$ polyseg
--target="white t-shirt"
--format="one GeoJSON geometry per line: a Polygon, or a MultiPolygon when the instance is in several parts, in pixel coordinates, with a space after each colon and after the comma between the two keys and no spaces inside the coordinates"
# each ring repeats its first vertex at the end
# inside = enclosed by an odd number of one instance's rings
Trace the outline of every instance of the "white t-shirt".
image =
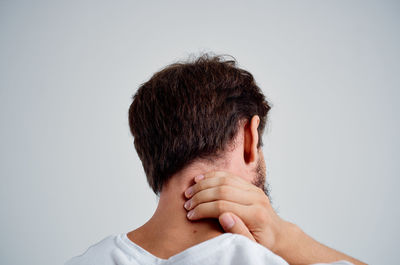
{"type": "MultiPolygon", "coordinates": [[[[210,265],[214,264],[223,265],[251,265],[255,264],[260,265],[287,265],[288,263],[282,258],[263,246],[241,235],[229,233],[225,233],[196,245],[189,248],[167,259],[158,258],[130,240],[125,232],[122,234],[109,236],[88,248],[83,254],[72,258],[64,264],[67,265],[139,265],[144,264],[149,265],[156,264],[165,265],[169,264],[186,265],[210,265]]],[[[330,264],[338,264],[348,265],[353,263],[343,261],[330,264]]]]}

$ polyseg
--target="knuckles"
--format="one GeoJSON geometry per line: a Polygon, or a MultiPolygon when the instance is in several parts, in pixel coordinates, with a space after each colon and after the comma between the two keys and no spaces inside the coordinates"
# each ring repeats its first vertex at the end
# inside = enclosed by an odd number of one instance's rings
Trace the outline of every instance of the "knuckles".
{"type": "Polygon", "coordinates": [[[260,207],[258,207],[254,209],[253,216],[257,223],[263,223],[267,221],[266,218],[267,220],[267,215],[265,211],[266,210],[260,207]]]}
{"type": "Polygon", "coordinates": [[[226,198],[229,193],[229,191],[228,187],[224,186],[219,186],[217,189],[217,194],[216,194],[218,198],[226,198]]]}
{"type": "Polygon", "coordinates": [[[261,198],[259,202],[260,204],[263,208],[268,208],[270,204],[268,200],[269,199],[263,198],[262,199],[261,198]]]}
{"type": "Polygon", "coordinates": [[[221,183],[219,184],[226,185],[230,184],[230,178],[228,177],[221,177],[219,182],[221,183]]]}
{"type": "Polygon", "coordinates": [[[269,200],[268,198],[264,192],[264,191],[258,188],[257,191],[258,195],[257,200],[260,205],[264,207],[268,207],[270,203],[269,204],[269,200]]]}
{"type": "Polygon", "coordinates": [[[224,212],[225,208],[226,210],[226,205],[224,201],[216,201],[215,204],[216,210],[221,213],[224,212]]]}

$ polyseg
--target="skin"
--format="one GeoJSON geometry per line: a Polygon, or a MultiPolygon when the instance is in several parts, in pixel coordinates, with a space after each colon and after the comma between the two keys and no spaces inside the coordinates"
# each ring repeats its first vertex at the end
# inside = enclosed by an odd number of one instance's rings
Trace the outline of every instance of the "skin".
{"type": "Polygon", "coordinates": [[[195,162],[173,176],[164,186],[161,192],[158,206],[153,216],[142,226],[128,233],[129,239],[157,257],[166,259],[192,246],[227,232],[241,234],[261,244],[283,258],[290,264],[309,264],[321,262],[331,262],[341,260],[346,260],[356,264],[366,264],[360,261],[326,246],[316,241],[307,235],[296,225],[282,219],[275,213],[270,203],[269,192],[265,187],[266,179],[266,169],[262,151],[257,148],[259,118],[256,114],[249,122],[241,124],[232,149],[228,151],[222,161],[217,161],[212,164],[200,161],[195,162]]]}

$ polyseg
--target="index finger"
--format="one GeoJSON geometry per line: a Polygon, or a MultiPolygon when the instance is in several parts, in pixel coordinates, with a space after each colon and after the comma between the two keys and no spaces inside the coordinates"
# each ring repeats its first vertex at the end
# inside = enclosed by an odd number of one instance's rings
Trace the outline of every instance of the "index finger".
{"type": "Polygon", "coordinates": [[[236,180],[236,181],[244,183],[249,183],[245,181],[245,180],[238,176],[232,173],[227,171],[223,171],[219,170],[220,171],[210,171],[205,173],[205,174],[198,176],[195,177],[194,180],[197,183],[202,180],[218,177],[225,177],[227,176],[231,178],[236,180]],[[199,177],[202,176],[204,177],[199,177]]]}

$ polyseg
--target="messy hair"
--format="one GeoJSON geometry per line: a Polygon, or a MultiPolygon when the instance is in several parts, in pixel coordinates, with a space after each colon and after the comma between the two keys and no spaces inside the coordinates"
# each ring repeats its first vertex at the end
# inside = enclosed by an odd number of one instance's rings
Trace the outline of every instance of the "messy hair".
{"type": "Polygon", "coordinates": [[[242,121],[250,121],[253,115],[258,115],[260,119],[258,130],[259,135],[257,148],[262,147],[262,136],[270,107],[261,90],[257,85],[251,73],[238,67],[236,61],[233,57],[204,55],[197,58],[183,62],[171,64],[155,74],[138,88],[129,109],[129,122],[130,130],[134,138],[134,145],[144,168],[149,185],[157,195],[161,192],[163,185],[176,173],[197,159],[204,159],[210,161],[220,158],[232,142],[238,131],[239,125],[242,121]]]}

